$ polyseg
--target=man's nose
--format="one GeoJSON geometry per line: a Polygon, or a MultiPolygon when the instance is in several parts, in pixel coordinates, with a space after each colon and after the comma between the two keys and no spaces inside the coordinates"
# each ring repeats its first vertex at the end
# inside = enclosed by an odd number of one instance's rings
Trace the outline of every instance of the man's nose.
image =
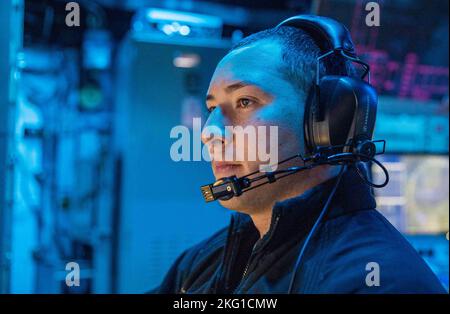
{"type": "Polygon", "coordinates": [[[218,106],[211,112],[202,130],[201,137],[203,144],[213,144],[212,141],[217,142],[215,141],[221,142],[223,146],[228,142],[225,127],[227,120],[223,113],[223,110],[218,106]]]}

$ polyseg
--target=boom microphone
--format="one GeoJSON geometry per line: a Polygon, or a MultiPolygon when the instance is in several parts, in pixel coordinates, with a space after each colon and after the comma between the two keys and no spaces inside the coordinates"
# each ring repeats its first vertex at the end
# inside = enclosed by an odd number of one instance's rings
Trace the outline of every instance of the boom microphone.
{"type": "Polygon", "coordinates": [[[349,145],[331,146],[319,148],[318,152],[312,156],[305,158],[299,154],[290,157],[278,163],[280,165],[290,160],[297,158],[301,159],[304,165],[291,167],[269,172],[256,171],[241,177],[233,176],[221,178],[213,183],[207,185],[201,186],[201,191],[205,201],[210,202],[217,200],[228,200],[233,197],[237,197],[248,191],[266,184],[273,183],[280,179],[293,174],[325,164],[332,165],[350,165],[359,162],[373,162],[383,170],[385,177],[385,181],[381,184],[376,184],[368,180],[360,171],[358,167],[356,167],[358,173],[367,185],[377,188],[381,188],[387,185],[389,181],[389,175],[387,169],[373,156],[385,153],[385,141],[381,140],[373,141],[367,140],[362,143],[359,143],[355,149],[351,152],[333,153],[337,149],[341,149],[349,145]],[[382,152],[376,152],[376,143],[383,143],[382,152]],[[252,186],[252,184],[261,181],[259,184],[252,186]]]}

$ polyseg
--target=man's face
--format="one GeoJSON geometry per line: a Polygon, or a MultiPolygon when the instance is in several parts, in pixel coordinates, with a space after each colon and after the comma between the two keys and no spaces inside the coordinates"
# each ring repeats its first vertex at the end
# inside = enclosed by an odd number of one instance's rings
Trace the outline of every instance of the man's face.
{"type": "MultiPolygon", "coordinates": [[[[233,51],[224,57],[218,65],[211,80],[207,94],[206,104],[210,114],[205,124],[201,139],[208,147],[213,160],[212,167],[216,179],[235,175],[239,177],[258,170],[261,165],[268,165],[267,160],[261,160],[262,153],[268,153],[272,156],[277,156],[277,162],[303,151],[303,131],[302,124],[305,96],[288,81],[281,70],[283,65],[281,44],[273,40],[262,40],[248,46],[243,47],[233,51]],[[256,132],[256,143],[262,143],[262,137],[266,136],[265,147],[250,142],[249,137],[244,141],[238,140],[235,133],[230,134],[225,131],[225,126],[253,127],[257,131],[258,127],[265,126],[265,132],[260,132],[256,132]],[[233,146],[233,160],[225,159],[225,151],[233,146]],[[270,137],[277,136],[277,147],[270,147],[270,137]],[[270,126],[277,126],[278,134],[270,132],[270,126]],[[244,160],[236,158],[237,152],[243,152],[244,160]],[[207,128],[217,131],[209,133],[204,132],[207,128]],[[248,158],[256,155],[256,159],[248,158]],[[262,148],[266,152],[259,152],[262,148]]],[[[251,212],[283,193],[290,181],[286,178],[273,184],[267,185],[226,201],[220,201],[223,206],[243,212],[251,212]]]]}

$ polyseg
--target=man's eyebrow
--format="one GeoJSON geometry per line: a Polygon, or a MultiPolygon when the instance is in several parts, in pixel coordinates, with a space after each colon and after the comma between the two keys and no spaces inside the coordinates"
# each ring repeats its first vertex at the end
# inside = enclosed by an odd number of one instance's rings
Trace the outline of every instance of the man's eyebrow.
{"type": "MultiPolygon", "coordinates": [[[[257,85],[250,82],[242,81],[240,81],[229,85],[226,87],[225,88],[225,92],[228,94],[238,89],[248,86],[253,85],[251,86],[255,86],[259,87],[257,85]]],[[[216,98],[211,94],[207,94],[206,99],[206,101],[213,100],[216,98]]]]}
{"type": "Polygon", "coordinates": [[[244,87],[250,85],[255,85],[249,82],[241,81],[240,81],[227,86],[225,89],[226,93],[230,93],[236,90],[244,87]]]}

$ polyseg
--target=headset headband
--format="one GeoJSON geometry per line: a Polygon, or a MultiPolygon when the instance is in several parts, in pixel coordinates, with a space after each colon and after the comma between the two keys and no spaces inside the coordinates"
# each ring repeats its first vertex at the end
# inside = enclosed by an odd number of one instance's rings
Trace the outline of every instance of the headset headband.
{"type": "Polygon", "coordinates": [[[287,19],[280,23],[277,27],[282,26],[291,26],[305,30],[314,40],[323,53],[333,50],[334,51],[340,50],[345,52],[349,56],[356,57],[354,46],[349,31],[344,25],[333,19],[327,17],[312,15],[298,15],[287,19]]]}

